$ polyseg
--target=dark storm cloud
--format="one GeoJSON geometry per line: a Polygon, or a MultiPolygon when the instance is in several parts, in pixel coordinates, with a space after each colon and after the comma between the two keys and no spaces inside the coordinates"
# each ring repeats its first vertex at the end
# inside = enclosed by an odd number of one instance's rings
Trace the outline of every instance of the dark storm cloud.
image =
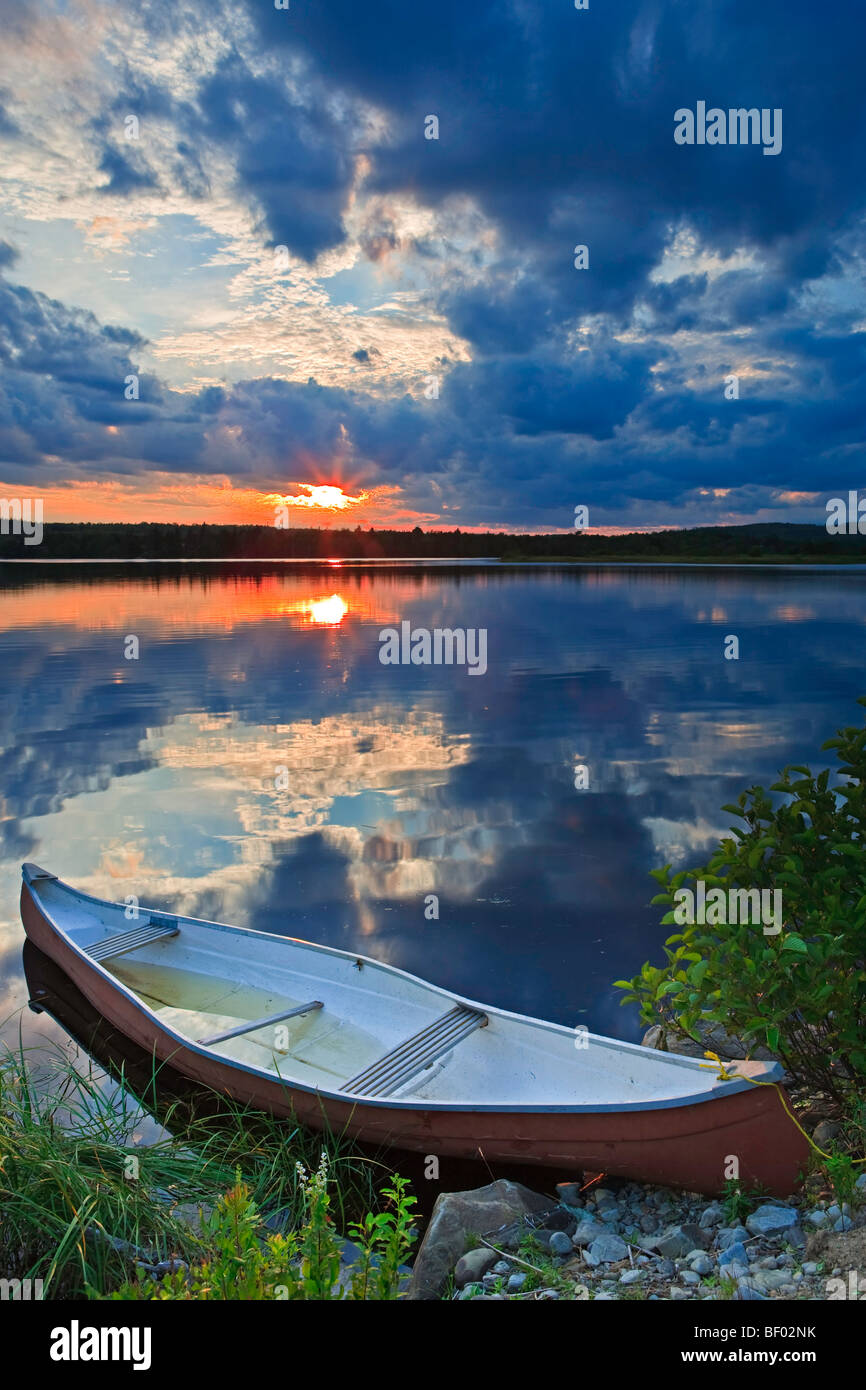
{"type": "Polygon", "coordinates": [[[858,6],[851,0],[831,8],[772,0],[758,8],[749,0],[677,0],[662,7],[639,0],[577,12],[568,4],[532,7],[444,0],[433,17],[424,9],[372,0],[359,23],[355,0],[334,0],[326,6],[299,0],[288,18],[265,0],[248,0],[264,42],[288,53],[303,53],[329,80],[389,111],[397,133],[374,152],[374,186],[387,190],[407,187],[432,204],[453,193],[471,193],[511,239],[529,252],[536,271],[568,303],[571,240],[593,243],[602,284],[588,290],[616,312],[639,290],[669,223],[684,215],[724,253],[747,239],[773,252],[786,275],[812,279],[827,268],[832,256],[827,227],[849,219],[857,205],[852,180],[862,189],[862,150],[866,116],[859,92],[858,6]],[[766,158],[758,149],[680,147],[673,142],[673,113],[702,98],[710,105],[783,108],[783,156],[766,158]],[[441,120],[439,141],[423,140],[423,118],[432,112],[441,120]],[[557,223],[557,206],[571,198],[576,202],[567,222],[557,223]]]}
{"type": "Polygon", "coordinates": [[[277,83],[254,78],[237,57],[225,62],[198,94],[206,136],[230,145],[234,149],[239,183],[263,208],[269,244],[286,246],[303,260],[312,261],[321,251],[344,240],[342,215],[348,197],[352,170],[346,147],[347,135],[315,88],[310,87],[305,105],[291,101],[277,83]]]}

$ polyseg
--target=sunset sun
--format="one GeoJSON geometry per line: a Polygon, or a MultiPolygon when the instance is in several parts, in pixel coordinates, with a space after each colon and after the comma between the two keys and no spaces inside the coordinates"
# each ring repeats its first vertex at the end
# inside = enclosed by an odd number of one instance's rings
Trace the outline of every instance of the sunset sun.
{"type": "Polygon", "coordinates": [[[341,511],[366,501],[370,495],[363,491],[357,496],[352,496],[346,493],[340,485],[318,485],[302,483],[297,485],[303,490],[299,496],[271,494],[268,499],[285,506],[302,507],[333,511],[341,511]]]}

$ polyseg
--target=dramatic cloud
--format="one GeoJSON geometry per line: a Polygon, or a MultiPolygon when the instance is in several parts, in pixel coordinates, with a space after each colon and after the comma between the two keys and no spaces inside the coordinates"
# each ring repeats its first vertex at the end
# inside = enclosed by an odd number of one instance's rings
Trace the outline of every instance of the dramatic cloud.
{"type": "Polygon", "coordinates": [[[20,486],[134,480],[141,490],[168,474],[279,494],[304,481],[372,491],[395,517],[441,524],[568,527],[577,501],[589,504],[595,525],[678,524],[755,519],[821,520],[820,494],[862,484],[866,314],[862,109],[854,0],[829,9],[745,0],[635,0],[589,9],[443,0],[434,16],[411,6],[297,0],[285,11],[264,0],[201,7],[151,0],[130,15],[100,0],[0,2],[9,57],[0,70],[0,139],[9,189],[0,229],[0,354],[0,480],[20,486]],[[782,150],[767,158],[759,145],[677,145],[673,113],[698,104],[782,111],[782,150]],[[124,394],[130,374],[139,377],[137,400],[124,394]]]}

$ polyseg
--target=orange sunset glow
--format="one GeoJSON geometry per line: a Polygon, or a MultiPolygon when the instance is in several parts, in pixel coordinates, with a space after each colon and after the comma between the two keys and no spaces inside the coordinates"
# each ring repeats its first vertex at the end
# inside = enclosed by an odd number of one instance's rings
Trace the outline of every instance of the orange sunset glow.
{"type": "MultiPolygon", "coordinates": [[[[105,631],[119,623],[131,630],[149,630],[157,607],[161,625],[172,633],[199,632],[231,633],[252,623],[285,622],[293,628],[338,627],[348,618],[379,626],[396,622],[406,603],[427,587],[394,580],[385,592],[361,572],[347,576],[341,592],[329,591],[307,576],[290,574],[204,582],[186,579],[181,583],[144,580],[137,583],[107,583],[93,589],[78,585],[61,586],[53,591],[50,624],[87,632],[105,631]]],[[[28,587],[7,591],[0,614],[0,635],[23,630],[45,620],[44,597],[38,589],[28,587]]]]}
{"type": "Polygon", "coordinates": [[[274,494],[267,495],[266,500],[278,505],[313,508],[333,511],[346,509],[368,500],[370,495],[366,492],[361,492],[357,497],[349,496],[339,485],[320,485],[301,483],[297,485],[304,491],[298,496],[274,494]]]}

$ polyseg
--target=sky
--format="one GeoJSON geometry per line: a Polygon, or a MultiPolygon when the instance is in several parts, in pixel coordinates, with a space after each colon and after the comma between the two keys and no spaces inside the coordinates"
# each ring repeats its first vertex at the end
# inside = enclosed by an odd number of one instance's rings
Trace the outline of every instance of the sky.
{"type": "Polygon", "coordinates": [[[44,498],[45,520],[271,521],[283,505],[292,524],[569,530],[578,505],[601,530],[825,519],[825,501],[864,484],[866,108],[862,100],[863,10],[854,0],[823,6],[796,0],[588,0],[440,0],[431,8],[394,0],[293,0],[285,10],[268,1],[0,0],[0,496],[44,498]],[[678,143],[676,112],[701,104],[778,112],[779,152],[758,143],[678,143]]]}

